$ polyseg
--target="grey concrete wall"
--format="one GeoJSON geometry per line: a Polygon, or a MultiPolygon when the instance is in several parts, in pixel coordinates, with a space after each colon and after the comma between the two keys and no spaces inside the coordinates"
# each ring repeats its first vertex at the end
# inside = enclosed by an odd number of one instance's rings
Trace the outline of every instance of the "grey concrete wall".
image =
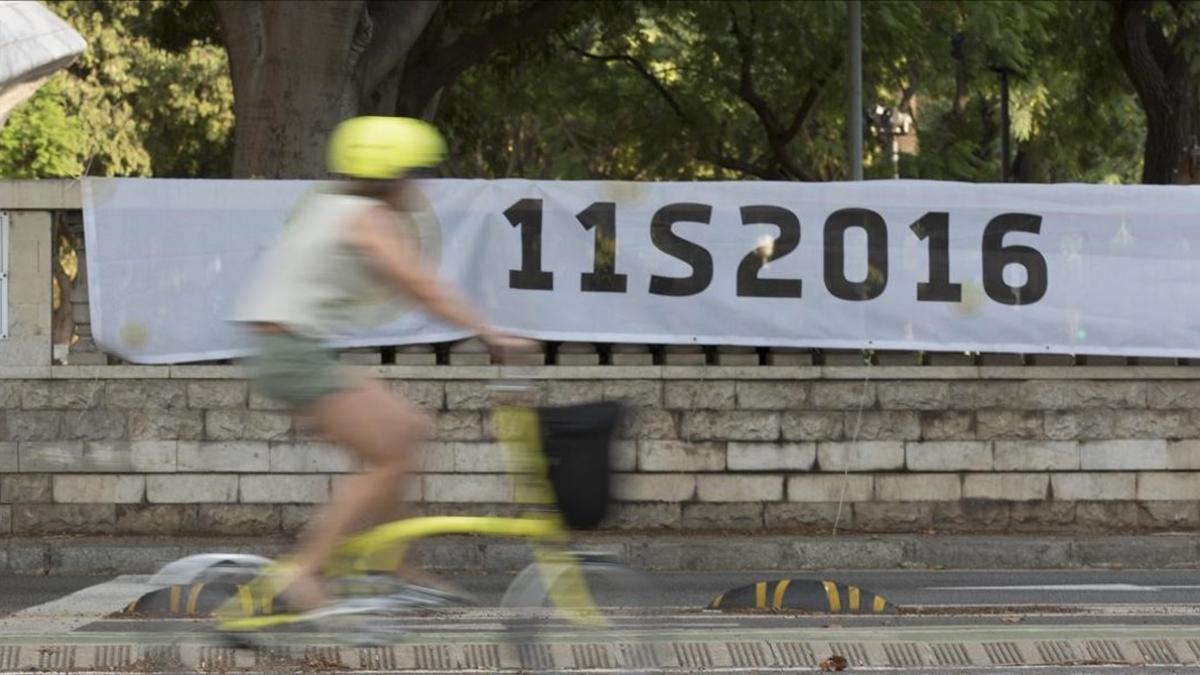
{"type": "MultiPolygon", "coordinates": [[[[1071,531],[1195,529],[1200,523],[1200,377],[1193,368],[915,368],[613,367],[544,367],[536,370],[545,403],[623,398],[638,408],[613,456],[616,502],[607,527],[828,531],[836,520],[844,531],[1071,531]]],[[[352,468],[340,452],[314,438],[288,414],[250,390],[239,367],[65,367],[0,371],[0,533],[250,534],[293,531],[352,468]]],[[[366,367],[428,412],[436,427],[420,472],[408,489],[419,513],[511,513],[512,490],[490,427],[485,383],[499,373],[494,367],[366,367]]]]}

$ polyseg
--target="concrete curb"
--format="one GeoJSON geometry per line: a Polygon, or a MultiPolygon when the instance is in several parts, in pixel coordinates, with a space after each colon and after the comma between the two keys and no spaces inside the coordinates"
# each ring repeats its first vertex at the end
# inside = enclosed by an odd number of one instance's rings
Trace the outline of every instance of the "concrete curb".
{"type": "MultiPolygon", "coordinates": [[[[627,533],[593,533],[575,538],[575,547],[610,550],[636,568],[661,571],[721,571],[835,569],[967,569],[1200,568],[1200,541],[1190,535],[1153,535],[1081,537],[1014,535],[869,535],[831,536],[674,532],[667,534],[627,533]]],[[[258,538],[210,538],[148,539],[99,537],[0,538],[0,574],[150,574],[167,562],[198,552],[241,552],[275,556],[289,549],[289,541],[258,538]]],[[[447,537],[422,542],[417,549],[418,561],[435,570],[499,572],[519,570],[531,560],[525,544],[473,537],[447,537]]]]}

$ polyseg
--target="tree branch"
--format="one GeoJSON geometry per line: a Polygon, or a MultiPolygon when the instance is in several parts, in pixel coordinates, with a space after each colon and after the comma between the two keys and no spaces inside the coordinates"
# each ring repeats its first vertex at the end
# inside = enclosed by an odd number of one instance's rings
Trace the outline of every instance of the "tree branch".
{"type": "Polygon", "coordinates": [[[515,13],[501,13],[493,16],[477,31],[466,32],[448,44],[435,46],[420,57],[424,85],[428,91],[435,91],[448,84],[470,67],[481,62],[497,50],[515,43],[547,32],[557,24],[567,12],[571,3],[554,0],[537,0],[515,13]]]}
{"type": "Polygon", "coordinates": [[[360,60],[364,94],[378,89],[393,71],[403,69],[406,58],[430,22],[439,5],[438,0],[411,0],[407,3],[370,1],[364,13],[364,19],[372,22],[372,38],[360,60]]]}
{"type": "Polygon", "coordinates": [[[1163,40],[1160,29],[1148,21],[1149,3],[1142,0],[1117,0],[1114,9],[1114,17],[1110,37],[1119,58],[1130,80],[1147,110],[1170,107],[1170,89],[1166,74],[1151,45],[1152,33],[1157,35],[1159,40],[1163,40]]]}
{"type": "Polygon", "coordinates": [[[590,59],[602,62],[620,62],[629,65],[659,93],[677,116],[683,121],[690,123],[693,122],[674,96],[650,70],[636,58],[625,54],[605,55],[595,54],[571,45],[567,45],[568,49],[573,52],[590,59]]]}
{"type": "Polygon", "coordinates": [[[752,67],[754,59],[754,46],[741,30],[734,10],[730,6],[729,11],[731,19],[731,32],[736,40],[740,57],[738,96],[744,100],[754,111],[770,137],[781,137],[785,131],[779,119],[771,109],[769,105],[755,90],[752,74],[752,67]]]}

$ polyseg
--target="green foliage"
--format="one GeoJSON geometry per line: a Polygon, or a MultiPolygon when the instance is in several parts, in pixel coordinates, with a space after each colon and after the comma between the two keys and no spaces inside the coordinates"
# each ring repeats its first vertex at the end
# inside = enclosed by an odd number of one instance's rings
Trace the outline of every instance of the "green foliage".
{"type": "MultiPolygon", "coordinates": [[[[786,127],[810,91],[818,93],[815,106],[784,150],[811,179],[842,179],[847,173],[846,13],[843,1],[779,2],[729,0],[718,2],[599,3],[603,8],[569,22],[542,52],[504,55],[470,71],[444,95],[438,121],[446,129],[455,151],[448,170],[457,175],[656,180],[787,176],[774,162],[765,124],[739,90],[742,55],[734,26],[750,41],[753,91],[786,127]]],[[[901,156],[903,177],[997,182],[1000,176],[999,68],[1009,69],[1016,178],[1028,181],[1137,182],[1145,121],[1108,40],[1112,8],[1104,2],[893,1],[864,3],[864,105],[901,109],[912,114],[916,130],[916,153],[901,156]]],[[[866,175],[878,178],[892,176],[889,138],[873,128],[866,139],[866,175]]]]}
{"type": "Polygon", "coordinates": [[[48,80],[46,84],[22,105],[15,109],[4,128],[0,130],[0,176],[11,178],[63,177],[78,176],[82,168],[76,151],[83,143],[83,131],[79,119],[69,114],[62,82],[65,75],[57,74],[48,80]]]}
{"type": "Polygon", "coordinates": [[[222,176],[229,175],[233,124],[232,91],[224,50],[216,40],[216,21],[209,4],[187,0],[172,1],[104,2],[85,0],[62,0],[48,5],[88,41],[86,54],[16,111],[0,135],[0,166],[13,175],[41,177],[87,174],[97,175],[222,176]],[[11,139],[44,139],[36,144],[11,139]]]}

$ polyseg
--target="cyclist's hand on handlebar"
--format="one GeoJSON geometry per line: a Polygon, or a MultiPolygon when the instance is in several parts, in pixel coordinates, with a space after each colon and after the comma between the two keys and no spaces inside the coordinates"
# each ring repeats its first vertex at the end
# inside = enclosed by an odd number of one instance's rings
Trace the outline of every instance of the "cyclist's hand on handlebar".
{"type": "Polygon", "coordinates": [[[491,331],[480,333],[480,338],[485,344],[493,356],[503,363],[508,357],[517,354],[531,353],[537,351],[539,343],[528,339],[491,331]]]}

